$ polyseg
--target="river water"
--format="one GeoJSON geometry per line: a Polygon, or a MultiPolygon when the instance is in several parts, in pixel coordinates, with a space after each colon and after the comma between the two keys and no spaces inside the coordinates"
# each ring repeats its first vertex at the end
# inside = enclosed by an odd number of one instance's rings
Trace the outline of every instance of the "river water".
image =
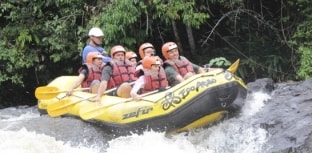
{"type": "Polygon", "coordinates": [[[40,115],[35,106],[29,107],[25,106],[6,108],[0,110],[0,152],[3,153],[93,153],[158,153],[250,153],[262,153],[267,151],[271,146],[266,143],[270,135],[267,131],[260,127],[253,117],[264,106],[266,101],[270,99],[270,95],[260,92],[248,94],[245,104],[240,113],[235,117],[224,120],[215,125],[182,133],[176,135],[168,136],[163,132],[146,131],[141,135],[134,134],[127,136],[121,136],[115,135],[106,131],[101,127],[80,120],[76,118],[66,117],[51,118],[46,115],[40,115]]]}

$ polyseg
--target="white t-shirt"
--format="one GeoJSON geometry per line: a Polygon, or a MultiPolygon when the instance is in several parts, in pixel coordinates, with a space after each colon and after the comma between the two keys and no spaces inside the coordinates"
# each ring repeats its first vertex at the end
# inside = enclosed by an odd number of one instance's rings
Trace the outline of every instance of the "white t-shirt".
{"type": "Polygon", "coordinates": [[[142,87],[143,89],[146,82],[144,75],[143,75],[141,76],[136,80],[134,85],[130,93],[132,95],[130,96],[137,95],[138,92],[142,87]]]}
{"type": "Polygon", "coordinates": [[[136,71],[141,70],[143,70],[143,65],[141,64],[139,65],[137,65],[135,69],[136,71]]]}

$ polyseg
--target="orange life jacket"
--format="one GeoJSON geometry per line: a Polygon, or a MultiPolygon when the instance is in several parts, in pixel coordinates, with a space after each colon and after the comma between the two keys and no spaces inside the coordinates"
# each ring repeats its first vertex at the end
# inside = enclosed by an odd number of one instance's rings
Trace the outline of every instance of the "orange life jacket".
{"type": "Polygon", "coordinates": [[[136,80],[138,78],[134,76],[135,70],[135,69],[132,65],[128,60],[124,60],[126,61],[114,61],[110,62],[111,65],[113,70],[112,75],[108,82],[108,88],[106,89],[110,89],[116,87],[117,87],[123,83],[124,82],[131,82],[136,80]]]}
{"type": "Polygon", "coordinates": [[[101,78],[101,74],[102,70],[103,67],[100,67],[100,68],[93,64],[83,64],[81,68],[79,69],[79,73],[85,68],[87,68],[88,74],[87,78],[85,78],[85,79],[82,83],[82,85],[81,83],[82,88],[86,88],[90,87],[91,84],[93,80],[99,80],[100,82],[101,78]]]}
{"type": "Polygon", "coordinates": [[[191,72],[195,73],[194,72],[194,70],[192,64],[189,60],[182,56],[180,56],[178,60],[167,60],[164,62],[172,66],[173,66],[174,69],[183,77],[186,73],[191,72]]]}
{"type": "Polygon", "coordinates": [[[149,91],[157,90],[161,88],[166,88],[168,85],[168,83],[164,69],[161,66],[158,72],[152,72],[154,71],[143,69],[144,72],[145,82],[146,80],[144,88],[140,91],[142,95],[142,93],[151,92],[149,91]]]}

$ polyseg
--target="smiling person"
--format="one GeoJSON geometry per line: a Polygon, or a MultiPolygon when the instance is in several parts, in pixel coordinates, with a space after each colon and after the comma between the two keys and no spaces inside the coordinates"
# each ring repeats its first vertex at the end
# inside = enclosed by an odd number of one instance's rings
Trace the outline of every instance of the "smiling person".
{"type": "Polygon", "coordinates": [[[168,42],[162,45],[162,53],[166,60],[164,62],[164,67],[167,77],[170,86],[173,86],[187,79],[197,73],[201,73],[205,72],[204,68],[192,63],[186,58],[184,56],[180,56],[179,54],[179,50],[177,44],[173,42],[168,42]]]}
{"type": "Polygon", "coordinates": [[[147,56],[142,59],[143,70],[143,74],[136,81],[130,93],[131,97],[135,100],[137,101],[141,99],[141,94],[149,92],[156,90],[163,89],[167,87],[168,87],[168,83],[164,69],[161,69],[161,61],[155,56],[147,56]]]}
{"type": "Polygon", "coordinates": [[[104,35],[103,31],[99,28],[98,27],[94,27],[90,29],[88,34],[89,38],[89,44],[85,46],[82,52],[82,62],[85,64],[88,53],[93,52],[98,52],[104,56],[103,61],[105,63],[110,61],[110,59],[107,55],[107,52],[101,47],[104,35]]]}
{"type": "Polygon", "coordinates": [[[99,102],[101,97],[107,89],[111,89],[117,87],[118,89],[114,92],[111,93],[111,95],[127,98],[130,97],[130,91],[132,87],[131,88],[130,82],[132,82],[136,80],[138,78],[134,76],[135,69],[132,65],[128,60],[125,60],[125,57],[126,51],[124,47],[120,45],[116,45],[110,50],[111,58],[112,56],[112,61],[107,63],[106,64],[103,69],[101,77],[101,81],[97,96],[96,97],[96,101],[99,102]]]}
{"type": "MultiPolygon", "coordinates": [[[[141,58],[142,59],[147,56],[156,56],[161,61],[161,65],[163,62],[160,57],[156,55],[154,46],[150,43],[147,42],[142,44],[141,45],[139,48],[139,54],[141,58]]],[[[137,70],[143,69],[142,60],[138,61],[136,69],[137,70]]]]}
{"type": "Polygon", "coordinates": [[[80,69],[79,70],[79,75],[77,79],[73,84],[71,88],[68,90],[67,95],[68,96],[70,96],[75,88],[76,88],[81,85],[82,88],[89,88],[90,86],[89,92],[93,93],[97,93],[98,88],[100,83],[102,67],[102,59],[104,58],[100,53],[96,52],[90,52],[87,56],[86,63],[82,65],[80,69]]]}
{"type": "Polygon", "coordinates": [[[132,63],[133,67],[136,67],[137,63],[137,54],[136,53],[132,51],[128,51],[127,53],[126,51],[126,59],[130,61],[132,63]]]}

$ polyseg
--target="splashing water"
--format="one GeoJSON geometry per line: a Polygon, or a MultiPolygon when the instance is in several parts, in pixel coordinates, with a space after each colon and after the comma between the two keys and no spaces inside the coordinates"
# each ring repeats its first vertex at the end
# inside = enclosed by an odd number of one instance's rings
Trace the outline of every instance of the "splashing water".
{"type": "Polygon", "coordinates": [[[10,131],[0,130],[0,142],[1,140],[0,148],[1,152],[8,153],[93,153],[98,151],[96,149],[80,147],[71,147],[69,143],[65,144],[61,141],[56,141],[55,138],[42,134],[38,134],[34,132],[30,132],[25,129],[22,129],[18,131],[10,131]]]}
{"type": "Polygon", "coordinates": [[[264,103],[271,99],[271,96],[263,92],[255,92],[257,93],[253,93],[247,96],[246,102],[243,108],[242,109],[242,116],[247,117],[251,116],[258,112],[264,105],[264,103]]]}
{"type": "Polygon", "coordinates": [[[229,119],[208,128],[198,129],[172,136],[171,138],[166,137],[164,133],[159,133],[151,131],[147,131],[142,135],[138,135],[134,134],[130,136],[126,136],[113,139],[109,143],[109,148],[107,149],[107,153],[121,153],[125,152],[138,153],[154,152],[171,153],[233,153],[261,153],[270,147],[265,145],[268,135],[266,131],[257,125],[254,125],[251,118],[256,113],[264,106],[264,102],[269,101],[270,96],[262,92],[258,92],[250,95],[247,99],[241,113],[238,117],[229,119]]]}
{"type": "MultiPolygon", "coordinates": [[[[38,114],[28,110],[24,110],[20,113],[15,115],[9,111],[5,114],[0,112],[1,116],[0,137],[1,142],[0,147],[1,152],[16,153],[83,153],[100,153],[104,152],[109,153],[152,153],[156,152],[169,153],[248,153],[261,153],[271,146],[266,146],[265,143],[270,135],[254,121],[253,117],[265,104],[271,97],[265,93],[259,92],[248,95],[243,108],[238,116],[223,121],[208,128],[201,128],[173,135],[169,137],[163,132],[146,131],[141,135],[135,134],[109,139],[107,146],[94,145],[86,146],[84,142],[76,142],[75,146],[69,142],[57,141],[54,137],[34,132],[30,132],[24,128],[17,130],[9,130],[13,126],[22,123],[22,126],[26,121],[35,120],[41,118],[38,114]]],[[[96,142],[101,142],[104,140],[97,138],[96,142]]],[[[48,123],[57,123],[59,122],[45,121],[48,123]]],[[[76,141],[75,137],[73,137],[69,140],[76,141]]],[[[44,124],[42,125],[33,125],[36,126],[48,126],[44,124]]],[[[16,109],[14,112],[22,110],[16,109]]],[[[73,129],[82,127],[77,126],[73,129]]],[[[50,127],[44,127],[48,129],[50,127]]],[[[56,131],[58,129],[52,129],[56,131]]],[[[63,121],[68,121],[68,119],[63,121]]]]}

